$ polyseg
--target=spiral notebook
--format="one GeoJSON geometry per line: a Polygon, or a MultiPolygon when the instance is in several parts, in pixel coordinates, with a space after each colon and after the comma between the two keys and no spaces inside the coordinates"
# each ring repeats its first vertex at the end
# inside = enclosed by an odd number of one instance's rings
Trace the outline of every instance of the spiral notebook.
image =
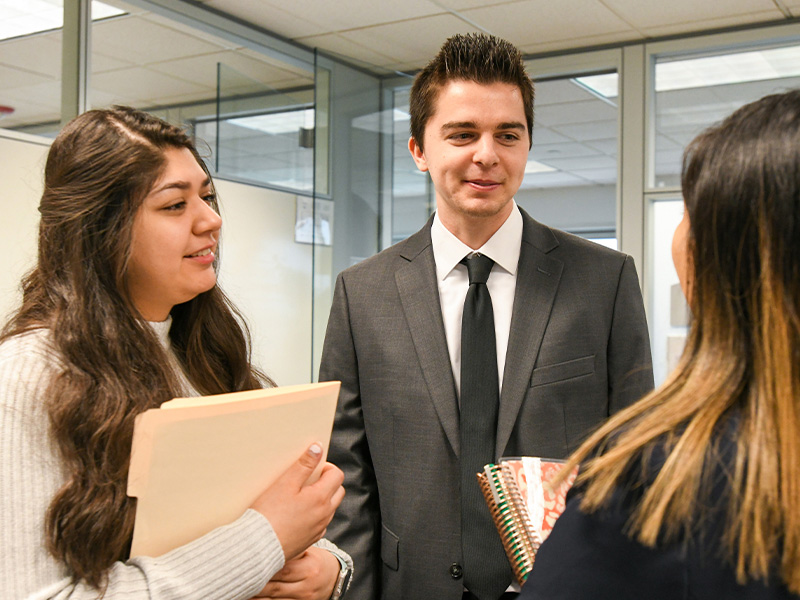
{"type": "Polygon", "coordinates": [[[538,548],[549,534],[556,520],[564,510],[567,493],[577,475],[577,468],[555,489],[551,489],[548,483],[564,467],[564,461],[531,457],[501,458],[499,463],[486,465],[483,472],[477,474],[480,485],[518,583],[523,586],[532,568],[538,548]]]}

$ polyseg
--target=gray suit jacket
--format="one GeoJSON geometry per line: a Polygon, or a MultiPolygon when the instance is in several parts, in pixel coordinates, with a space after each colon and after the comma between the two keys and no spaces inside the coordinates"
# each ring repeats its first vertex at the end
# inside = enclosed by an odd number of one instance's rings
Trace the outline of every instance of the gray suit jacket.
{"type": "MultiPolygon", "coordinates": [[[[322,357],[320,380],[342,380],[329,459],[344,471],[347,494],[326,535],[353,556],[356,573],[347,599],[459,600],[462,595],[459,482],[459,410],[438,295],[429,221],[423,229],[404,241],[342,272],[338,277],[322,357]]],[[[522,211],[524,225],[510,335],[500,401],[496,454],[565,457],[610,414],[634,402],[653,387],[648,331],[635,267],[630,257],[540,224],[522,211]]]]}

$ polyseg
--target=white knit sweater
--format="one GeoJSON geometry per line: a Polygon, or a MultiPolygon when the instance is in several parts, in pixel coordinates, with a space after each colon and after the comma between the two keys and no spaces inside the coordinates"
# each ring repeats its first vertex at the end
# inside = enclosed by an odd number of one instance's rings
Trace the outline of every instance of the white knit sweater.
{"type": "MultiPolygon", "coordinates": [[[[64,565],[46,551],[44,541],[45,514],[53,497],[65,480],[64,469],[50,433],[49,423],[44,406],[44,395],[53,375],[59,371],[59,358],[49,341],[49,331],[42,329],[12,338],[0,345],[0,599],[96,599],[99,595],[95,589],[82,584],[73,585],[64,565]]],[[[236,521],[160,557],[139,557],[114,564],[109,573],[109,584],[104,599],[162,599],[247,600],[254,596],[285,563],[282,548],[268,520],[256,511],[248,510],[236,521]]],[[[162,342],[168,348],[169,322],[153,325],[162,342]]],[[[350,561],[348,556],[323,539],[320,545],[350,561]]],[[[185,380],[186,392],[197,394],[185,380]]]]}

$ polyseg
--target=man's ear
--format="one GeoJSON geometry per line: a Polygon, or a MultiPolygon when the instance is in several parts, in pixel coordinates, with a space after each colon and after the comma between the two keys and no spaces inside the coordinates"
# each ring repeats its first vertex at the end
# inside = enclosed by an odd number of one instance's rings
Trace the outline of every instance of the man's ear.
{"type": "Polygon", "coordinates": [[[428,171],[428,165],[423,151],[413,136],[409,138],[408,147],[414,161],[418,169],[423,172],[428,171]]]}

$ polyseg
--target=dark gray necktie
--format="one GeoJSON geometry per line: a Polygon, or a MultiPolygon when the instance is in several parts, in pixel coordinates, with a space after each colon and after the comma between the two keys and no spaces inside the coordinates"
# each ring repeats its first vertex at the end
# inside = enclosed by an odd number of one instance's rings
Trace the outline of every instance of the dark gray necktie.
{"type": "Polygon", "coordinates": [[[492,303],[486,283],[494,262],[486,256],[475,254],[461,261],[469,270],[469,288],[464,305],[461,339],[461,387],[460,404],[462,544],[465,587],[480,600],[496,600],[507,588],[511,580],[511,569],[475,475],[488,463],[495,462],[495,448],[499,399],[499,384],[497,368],[496,339],[492,303]]]}

